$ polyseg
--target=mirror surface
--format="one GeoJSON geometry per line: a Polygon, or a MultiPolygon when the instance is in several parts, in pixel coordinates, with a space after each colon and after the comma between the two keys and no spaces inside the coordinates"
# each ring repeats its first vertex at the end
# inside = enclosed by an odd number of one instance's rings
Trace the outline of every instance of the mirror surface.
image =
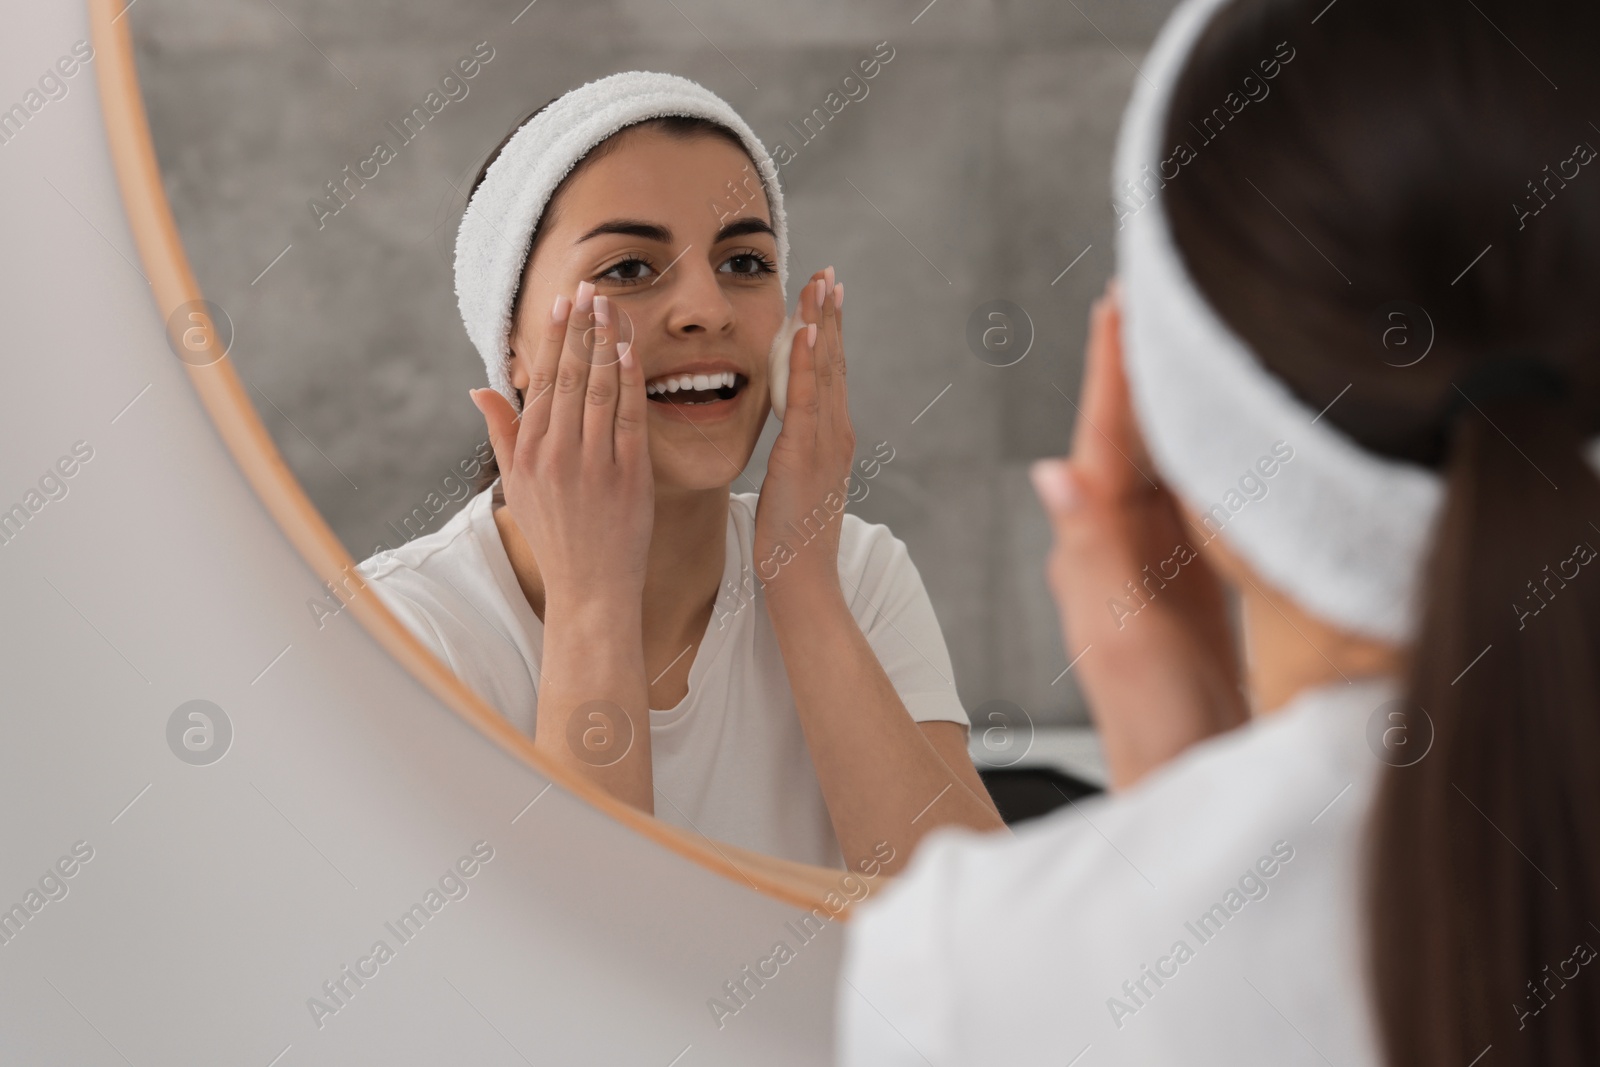
{"type": "MultiPolygon", "coordinates": [[[[938,618],[982,768],[986,725],[1006,725],[990,764],[1011,764],[1019,735],[1086,722],[1042,571],[1050,533],[1026,477],[1032,459],[1064,452],[1071,432],[1087,309],[1110,273],[1115,235],[1107,178],[1115,133],[1143,51],[1173,5],[1167,0],[1054,3],[762,6],[728,2],[442,3],[420,0],[331,4],[145,0],[130,12],[146,104],[169,198],[202,289],[232,324],[231,355],[284,459],[357,561],[438,532],[469,499],[486,440],[484,419],[466,393],[484,384],[484,369],[460,322],[452,272],[455,235],[472,181],[487,154],[528,110],[582,83],[622,70],[661,70],[693,78],[730,102],[779,161],[790,235],[788,308],[811,273],[832,264],[851,292],[845,342],[858,459],[878,458],[847,507],[864,521],[885,524],[907,547],[938,618]]],[[[733,492],[756,492],[779,424],[770,417],[733,492]]],[[[335,626],[340,602],[332,594],[306,611],[335,626]]]]}

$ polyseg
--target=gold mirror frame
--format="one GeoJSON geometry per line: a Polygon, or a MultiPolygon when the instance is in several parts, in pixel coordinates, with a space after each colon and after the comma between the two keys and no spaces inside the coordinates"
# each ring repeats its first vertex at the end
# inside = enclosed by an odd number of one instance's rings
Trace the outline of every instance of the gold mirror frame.
{"type": "MultiPolygon", "coordinates": [[[[429,692],[507,754],[645,838],[717,874],[783,902],[809,909],[826,908],[824,901],[843,872],[784,860],[693,835],[617,800],[589,782],[547,761],[531,741],[488,705],[421,644],[375,596],[367,596],[353,560],[287,466],[260,419],[228,357],[210,337],[205,348],[216,357],[204,366],[185,362],[190,379],[215,428],[260,501],[313,572],[334,588],[352,590],[346,605],[368,634],[429,692]]],[[[163,323],[183,304],[203,299],[166,198],[138,78],[124,0],[89,0],[90,25],[108,144],[128,223],[163,323]]],[[[848,918],[848,905],[834,917],[848,918]]]]}

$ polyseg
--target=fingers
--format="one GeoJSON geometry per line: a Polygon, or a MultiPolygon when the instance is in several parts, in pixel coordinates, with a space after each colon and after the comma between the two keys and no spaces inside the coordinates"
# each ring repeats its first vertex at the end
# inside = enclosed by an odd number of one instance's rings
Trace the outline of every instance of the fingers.
{"type": "MultiPolygon", "coordinates": [[[[545,439],[572,446],[589,443],[583,452],[611,461],[624,453],[624,447],[638,449],[643,439],[647,412],[642,372],[636,359],[622,360],[627,346],[620,343],[620,313],[605,296],[596,296],[592,282],[580,282],[574,300],[557,296],[530,368],[521,432],[508,437],[526,457],[545,439]]],[[[497,457],[506,472],[515,465],[497,457]]]]}
{"type": "Polygon", "coordinates": [[[808,310],[807,322],[815,325],[815,371],[818,381],[820,398],[824,407],[828,407],[831,401],[831,391],[837,368],[833,355],[834,326],[829,320],[832,309],[829,286],[826,277],[818,277],[814,282],[809,284],[802,303],[808,310]]]}
{"type": "Polygon", "coordinates": [[[853,436],[849,420],[845,357],[840,320],[840,291],[831,276],[834,270],[830,267],[819,295],[818,372],[821,394],[819,432],[827,439],[854,447],[853,436]]]}
{"type": "Polygon", "coordinates": [[[557,365],[567,331],[567,323],[572,307],[572,301],[562,293],[556,297],[529,364],[529,383],[524,393],[522,426],[533,429],[528,439],[530,444],[543,436],[548,427],[557,365]]]}
{"type": "Polygon", "coordinates": [[[1057,459],[1039,459],[1030,466],[1030,478],[1043,506],[1052,520],[1064,518],[1077,507],[1079,500],[1079,488],[1069,462],[1057,459]]]}
{"type": "Polygon", "coordinates": [[[817,297],[820,285],[825,284],[825,272],[819,270],[809,278],[798,296],[796,314],[800,322],[805,323],[792,337],[791,342],[783,432],[802,436],[809,442],[815,435],[820,394],[817,383],[815,338],[820,318],[820,307],[817,297]],[[796,423],[795,430],[790,430],[790,422],[796,423]]]}
{"type": "Polygon", "coordinates": [[[594,324],[585,343],[591,354],[582,419],[582,437],[585,454],[609,461],[614,458],[613,447],[614,428],[618,410],[619,372],[616,338],[618,333],[609,299],[602,295],[593,298],[594,324]]]}
{"type": "Polygon", "coordinates": [[[811,323],[796,332],[791,342],[785,416],[782,431],[804,441],[813,440],[816,430],[819,402],[819,392],[815,367],[817,324],[811,323]]]}
{"type": "Polygon", "coordinates": [[[796,334],[792,342],[786,403],[785,431],[789,431],[790,422],[796,423],[793,433],[817,440],[831,441],[841,433],[850,434],[846,393],[844,383],[844,356],[841,325],[842,290],[836,281],[834,269],[830,267],[813,274],[801,291],[797,307],[798,318],[807,325],[796,334]]]}
{"type": "Polygon", "coordinates": [[[648,401],[645,390],[645,379],[640,363],[629,342],[617,342],[620,397],[617,402],[614,432],[613,454],[617,462],[636,461],[648,462],[648,446],[646,429],[648,421],[648,401]]]}
{"type": "Polygon", "coordinates": [[[799,297],[797,307],[803,321],[810,323],[821,322],[821,295],[828,289],[827,271],[817,271],[808,280],[799,297]]]}
{"type": "Polygon", "coordinates": [[[1066,598],[1070,593],[1071,563],[1087,563],[1081,552],[1080,537],[1075,536],[1081,526],[1083,495],[1071,462],[1063,459],[1048,458],[1035,461],[1029,468],[1030,479],[1052,529],[1053,545],[1047,561],[1046,574],[1062,615],[1064,631],[1067,623],[1066,598]]]}
{"type": "Polygon", "coordinates": [[[1114,290],[1108,285],[1108,292],[1092,306],[1078,421],[1074,429],[1071,458],[1078,475],[1101,491],[1113,494],[1140,492],[1150,489],[1150,463],[1140,435],[1123,366],[1120,310],[1114,290]]]}
{"type": "Polygon", "coordinates": [[[1086,490],[1071,461],[1043,458],[1030,466],[1030,478],[1052,527],[1053,545],[1046,564],[1046,575],[1061,618],[1063,633],[1070,645],[1082,643],[1084,633],[1092,631],[1109,599],[1123,595],[1124,582],[1140,580],[1142,540],[1150,535],[1148,517],[1140,510],[1100,506],[1101,499],[1086,490]]]}
{"type": "Polygon", "coordinates": [[[846,368],[845,355],[842,337],[842,313],[843,287],[842,283],[833,283],[826,291],[823,298],[823,319],[822,328],[826,334],[828,351],[832,359],[835,373],[842,381],[846,368]]]}
{"type": "Polygon", "coordinates": [[[842,311],[844,292],[842,282],[837,281],[834,268],[830,266],[823,272],[826,283],[825,298],[827,304],[828,320],[832,327],[833,338],[837,345],[837,352],[839,363],[839,373],[843,374],[842,317],[842,311]]]}
{"type": "Polygon", "coordinates": [[[514,467],[518,433],[518,421],[516,413],[509,401],[494,389],[469,389],[469,397],[484,416],[491,446],[502,478],[510,474],[514,467]]]}
{"type": "Polygon", "coordinates": [[[594,286],[587,281],[579,283],[572,311],[567,321],[555,374],[550,415],[549,433],[563,440],[581,440],[585,400],[590,370],[590,360],[587,348],[593,337],[594,299],[594,286]]]}

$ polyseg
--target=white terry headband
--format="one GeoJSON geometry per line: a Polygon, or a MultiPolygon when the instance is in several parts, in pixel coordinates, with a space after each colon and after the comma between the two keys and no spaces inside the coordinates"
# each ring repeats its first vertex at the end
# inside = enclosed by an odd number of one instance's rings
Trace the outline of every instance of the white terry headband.
{"type": "Polygon", "coordinates": [[[502,149],[469,201],[456,240],[455,281],[459,308],[468,335],[484,359],[490,385],[520,409],[508,372],[512,306],[521,283],[534,231],[559,183],[592,149],[623,128],[653,118],[677,116],[709,119],[736,133],[755,163],[766,195],[775,233],[780,286],[787,292],[787,230],[777,168],[749,126],[724,100],[695,82],[669,74],[635,71],[608,76],[570,91],[528,120],[502,149]]]}
{"type": "Polygon", "coordinates": [[[1171,16],[1148,55],[1121,129],[1113,173],[1114,194],[1136,209],[1124,216],[1117,250],[1123,297],[1125,363],[1138,421],[1156,465],[1171,488],[1207,523],[1199,538],[1221,533],[1230,548],[1270,584],[1316,616],[1371,637],[1402,643],[1416,631],[1419,584],[1443,490],[1442,478],[1429,470],[1369,453],[1298,400],[1224,323],[1193,284],[1175,245],[1158,191],[1169,100],[1195,43],[1225,0],[1187,0],[1171,16]],[[1267,495],[1254,500],[1239,482],[1248,475],[1248,486],[1267,485],[1267,495]],[[1289,448],[1293,457],[1286,465],[1277,462],[1289,448]]]}
{"type": "MultiPolygon", "coordinates": [[[[1172,93],[1196,42],[1226,0],[1185,0],[1170,17],[1148,55],[1123,121],[1113,169],[1113,194],[1123,206],[1117,256],[1123,289],[1125,363],[1138,423],[1163,478],[1205,523],[1197,537],[1223,536],[1229,547],[1267,581],[1309,612],[1340,626],[1377,639],[1403,643],[1415,633],[1424,565],[1444,493],[1443,478],[1429,469],[1370,453],[1297,399],[1218,316],[1191,280],[1171,234],[1159,189],[1184,175],[1164,178],[1161,162],[1177,153],[1163,143],[1172,93]],[[1292,460],[1284,466],[1280,457],[1292,448],[1292,460]]],[[[1600,437],[1585,448],[1590,465],[1600,469],[1600,437]]]]}

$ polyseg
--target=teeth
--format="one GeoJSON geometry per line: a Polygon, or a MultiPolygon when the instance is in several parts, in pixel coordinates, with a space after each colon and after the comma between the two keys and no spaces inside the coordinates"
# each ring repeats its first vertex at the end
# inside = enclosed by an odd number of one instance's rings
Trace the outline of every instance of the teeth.
{"type": "Polygon", "coordinates": [[[647,394],[653,396],[664,395],[682,390],[712,390],[720,388],[732,388],[736,385],[738,377],[735,372],[719,372],[714,374],[682,375],[658,378],[646,383],[647,394]]]}

